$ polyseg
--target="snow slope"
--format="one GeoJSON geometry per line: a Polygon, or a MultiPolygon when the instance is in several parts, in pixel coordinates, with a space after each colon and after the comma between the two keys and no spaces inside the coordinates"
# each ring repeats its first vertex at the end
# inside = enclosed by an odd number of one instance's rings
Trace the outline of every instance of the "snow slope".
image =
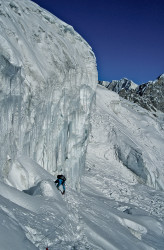
{"type": "Polygon", "coordinates": [[[30,173],[30,180],[37,180],[32,182],[37,184],[23,192],[0,182],[0,213],[2,224],[0,228],[0,232],[2,232],[5,224],[5,232],[0,234],[0,249],[4,250],[29,249],[36,249],[45,250],[47,246],[49,250],[83,250],[87,249],[92,250],[137,250],[141,249],[146,250],[163,250],[164,244],[164,208],[164,192],[155,188],[159,188],[159,184],[153,187],[154,184],[159,182],[159,177],[162,183],[162,172],[163,154],[161,153],[164,142],[162,126],[161,121],[151,115],[151,113],[127,101],[120,98],[117,94],[99,86],[97,89],[97,100],[91,117],[92,127],[87,154],[85,175],[83,175],[81,185],[81,192],[79,193],[72,189],[70,185],[66,185],[66,193],[64,197],[55,187],[53,181],[54,177],[33,161],[26,157],[22,157],[18,160],[25,170],[30,173]],[[149,161],[150,169],[144,173],[153,176],[151,170],[152,157],[156,164],[156,168],[152,171],[159,171],[159,176],[154,183],[150,181],[150,178],[144,179],[142,175],[134,173],[134,167],[131,171],[119,157],[116,145],[120,147],[126,156],[130,146],[141,152],[141,150],[144,164],[149,161]],[[152,147],[154,152],[152,156],[152,147]],[[6,238],[10,237],[7,242],[6,238]]]}
{"type": "Polygon", "coordinates": [[[0,155],[0,250],[36,249],[45,250],[47,246],[49,250],[124,250],[128,249],[141,250],[164,250],[164,192],[164,158],[162,149],[164,145],[164,132],[163,115],[159,112],[156,117],[150,112],[138,106],[120,98],[117,94],[98,85],[97,92],[97,99],[92,114],[90,131],[90,113],[96,87],[97,77],[95,58],[90,47],[71,27],[38,6],[28,0],[0,0],[0,77],[1,85],[0,96],[1,126],[0,144],[1,148],[0,155]],[[66,194],[62,196],[56,188],[54,182],[57,172],[64,172],[67,176],[66,194]],[[78,189],[81,177],[81,189],[78,193],[74,188],[78,189]],[[89,132],[90,136],[88,149],[86,148],[89,132]],[[84,157],[87,149],[86,162],[84,157]],[[85,165],[85,172],[82,176],[85,165]]]}
{"type": "Polygon", "coordinates": [[[164,161],[163,148],[164,144],[163,121],[153,116],[152,113],[141,108],[137,105],[129,102],[119,97],[116,93],[106,90],[104,87],[98,86],[97,91],[97,99],[95,109],[92,116],[92,129],[87,154],[86,173],[83,178],[81,200],[83,199],[83,209],[80,210],[84,219],[84,225],[85,233],[92,245],[91,249],[163,249],[164,245],[164,208],[164,192],[154,188],[163,190],[164,166],[164,161]]]}
{"type": "Polygon", "coordinates": [[[111,92],[108,94],[102,86],[98,86],[97,99],[97,107],[96,111],[93,115],[93,121],[96,121],[94,125],[95,128],[96,140],[103,143],[97,145],[97,150],[99,146],[98,154],[102,154],[105,159],[111,160],[111,158],[121,162],[123,166],[125,166],[133,172],[141,182],[145,183],[158,189],[164,189],[164,157],[163,153],[164,133],[163,134],[164,126],[162,113],[159,114],[159,118],[152,115],[153,114],[135,104],[125,101],[116,94],[111,92]],[[103,146],[104,152],[102,149],[103,146]]]}
{"type": "MultiPolygon", "coordinates": [[[[13,185],[14,179],[12,181],[10,170],[16,167],[21,169],[21,165],[17,161],[18,156],[25,155],[39,163],[43,168],[51,173],[64,172],[69,178],[71,185],[77,188],[79,187],[79,180],[84,167],[86,149],[89,127],[89,116],[97,82],[97,73],[95,56],[90,47],[82,37],[70,26],[29,0],[0,0],[0,80],[1,84],[0,95],[0,110],[1,114],[0,125],[0,147],[4,149],[0,151],[0,176],[2,180],[13,185]]],[[[26,187],[26,182],[19,185],[26,187]]]]}

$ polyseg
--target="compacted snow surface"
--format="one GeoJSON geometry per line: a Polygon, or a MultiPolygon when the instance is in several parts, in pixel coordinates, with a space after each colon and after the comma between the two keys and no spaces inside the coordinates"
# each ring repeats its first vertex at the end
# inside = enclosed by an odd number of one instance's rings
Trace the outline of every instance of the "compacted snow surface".
{"type": "Polygon", "coordinates": [[[151,148],[154,148],[154,157],[158,155],[156,166],[160,174],[160,170],[163,160],[161,151],[164,144],[164,138],[162,129],[162,125],[159,120],[143,109],[134,104],[120,98],[116,93],[109,91],[102,87],[98,87],[96,103],[91,117],[92,129],[90,135],[90,141],[88,147],[85,173],[82,178],[81,189],[79,193],[71,189],[70,185],[66,185],[66,193],[63,197],[56,188],[53,181],[54,177],[37,164],[26,157],[21,157],[18,160],[30,174],[32,179],[38,178],[37,184],[28,190],[20,191],[1,182],[0,185],[0,214],[1,218],[0,233],[0,249],[6,250],[27,249],[52,249],[56,250],[73,249],[81,250],[88,249],[96,250],[125,249],[163,249],[164,245],[164,224],[163,220],[164,212],[164,192],[149,186],[154,183],[145,183],[145,180],[128,169],[118,157],[116,147],[116,143],[121,146],[118,141],[112,139],[113,133],[126,141],[130,144],[129,140],[138,143],[138,149],[139,151],[144,143],[146,148],[142,152],[144,162],[151,158],[152,153],[151,148]],[[160,141],[154,140],[151,144],[150,142],[158,132],[160,137],[160,141]],[[143,133],[148,126],[147,134],[143,133]]]}
{"type": "Polygon", "coordinates": [[[0,221],[0,250],[31,250],[35,249],[44,250],[77,250],[148,249],[164,249],[164,224],[163,220],[164,212],[164,158],[163,154],[164,140],[163,113],[158,112],[155,117],[152,113],[143,109],[138,106],[120,98],[117,94],[98,85],[95,100],[95,93],[97,82],[96,60],[91,48],[71,27],[30,1],[26,0],[0,0],[0,110],[1,114],[0,125],[0,221]],[[55,186],[54,182],[58,173],[64,173],[67,179],[66,194],[62,196],[55,186]]]}

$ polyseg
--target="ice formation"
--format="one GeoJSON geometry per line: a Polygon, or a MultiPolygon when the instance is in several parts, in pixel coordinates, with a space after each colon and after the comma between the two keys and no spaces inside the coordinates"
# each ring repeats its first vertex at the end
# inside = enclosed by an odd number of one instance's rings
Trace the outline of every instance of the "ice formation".
{"type": "Polygon", "coordinates": [[[66,193],[63,197],[56,188],[53,181],[53,176],[31,159],[23,156],[18,158],[19,163],[15,167],[9,174],[9,181],[14,180],[13,186],[17,187],[17,189],[9,186],[0,181],[0,217],[1,221],[0,228],[0,249],[4,250],[31,249],[45,250],[46,248],[56,250],[66,250],[75,249],[82,250],[86,249],[95,250],[124,250],[131,249],[136,250],[140,249],[145,250],[163,250],[164,214],[164,192],[160,190],[154,190],[160,188],[164,182],[163,176],[163,167],[164,157],[163,153],[164,139],[163,131],[160,125],[160,120],[151,113],[135,104],[123,99],[117,94],[99,85],[96,91],[96,99],[94,111],[91,115],[91,119],[92,129],[90,135],[86,158],[86,166],[84,174],[81,179],[81,188],[80,192],[76,192],[69,184],[66,188],[66,193]],[[31,182],[26,184],[28,189],[21,191],[23,188],[21,180],[20,182],[18,176],[31,182]],[[147,180],[144,179],[142,173],[146,173],[147,180]],[[119,147],[121,150],[121,156],[118,152],[119,147]],[[143,160],[137,162],[141,157],[143,160]],[[25,171],[22,173],[22,166],[25,171]],[[147,172],[142,168],[146,168],[147,172]],[[145,185],[145,182],[150,185],[145,185]]]}
{"type": "MultiPolygon", "coordinates": [[[[1,131],[0,142],[1,150],[0,154],[1,164],[1,177],[10,184],[12,183],[7,179],[9,175],[12,182],[11,170],[13,173],[15,168],[21,168],[22,175],[23,177],[26,171],[23,166],[17,163],[17,157],[23,155],[30,157],[38,163],[46,170],[51,173],[55,173],[64,172],[67,176],[74,187],[78,187],[79,183],[79,179],[83,170],[89,127],[89,117],[92,101],[94,97],[97,80],[97,73],[95,56],[90,47],[74,29],[34,3],[28,0],[0,0],[0,80],[1,84],[0,95],[0,110],[1,114],[0,125],[1,131]]],[[[21,172],[19,178],[21,180],[21,172]]]]}
{"type": "MultiPolygon", "coordinates": [[[[97,94],[94,111],[91,115],[91,130],[85,163],[86,167],[81,183],[81,192],[75,192],[74,187],[78,188],[84,164],[87,141],[89,130],[89,119],[92,102],[94,98],[97,79],[97,72],[94,54],[89,46],[71,27],[38,6],[28,0],[0,0],[0,106],[1,116],[0,120],[1,132],[0,143],[1,147],[0,156],[1,161],[0,168],[0,249],[4,250],[31,249],[44,249],[65,250],[76,249],[81,250],[88,249],[101,250],[118,249],[116,250],[139,249],[163,250],[164,214],[164,186],[163,149],[164,141],[163,128],[163,116],[158,113],[154,117],[153,113],[119,97],[119,95],[100,86],[96,90],[97,94]],[[63,171],[67,176],[68,185],[64,197],[55,187],[53,174],[63,171]]],[[[125,87],[134,89],[135,85],[125,79],[120,81],[118,86],[113,83],[117,91],[125,87]]],[[[158,80],[162,88],[163,74],[158,80]]],[[[157,87],[157,92],[161,93],[157,87]]]]}
{"type": "MultiPolygon", "coordinates": [[[[163,132],[164,126],[163,119],[164,117],[160,113],[159,116],[154,116],[153,113],[135,104],[123,99],[118,94],[98,85],[96,98],[97,102],[96,108],[92,120],[92,131],[91,141],[93,141],[93,149],[92,154],[94,154],[94,165],[104,158],[105,163],[107,166],[111,166],[113,162],[113,169],[118,165],[118,163],[123,166],[120,174],[118,170],[118,179],[125,175],[127,179],[128,179],[128,174],[126,176],[126,172],[128,169],[132,173],[131,182],[135,177],[139,183],[146,184],[158,190],[164,190],[164,158],[163,154],[164,136],[163,132]]],[[[88,154],[91,150],[89,145],[88,154]]],[[[111,172],[115,171],[111,168],[111,172]]]]}

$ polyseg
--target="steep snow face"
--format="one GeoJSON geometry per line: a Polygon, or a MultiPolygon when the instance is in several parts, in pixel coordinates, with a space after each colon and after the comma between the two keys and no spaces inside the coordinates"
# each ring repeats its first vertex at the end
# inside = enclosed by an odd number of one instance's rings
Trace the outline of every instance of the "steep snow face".
{"type": "Polygon", "coordinates": [[[37,5],[30,1],[20,0],[0,0],[0,81],[1,85],[0,94],[0,110],[1,114],[0,125],[1,130],[0,143],[1,175],[6,181],[13,168],[17,155],[26,155],[38,162],[45,169],[51,173],[58,172],[63,172],[68,176],[70,181],[73,181],[73,187],[78,186],[79,180],[84,164],[89,126],[89,118],[90,110],[95,91],[97,80],[97,73],[95,57],[90,47],[74,29],[37,5]]]}
{"type": "Polygon", "coordinates": [[[164,128],[164,124],[161,118],[156,117],[150,112],[140,107],[136,104],[130,103],[130,102],[119,97],[119,95],[111,91],[106,90],[103,86],[98,86],[97,93],[97,106],[92,118],[92,131],[91,142],[88,149],[88,155],[93,155],[93,165],[97,164],[101,165],[103,161],[106,169],[109,167],[111,172],[118,173],[117,178],[130,182],[137,181],[135,182],[143,183],[158,189],[164,190],[164,158],[163,154],[164,140],[164,136],[163,132],[164,128]]]}

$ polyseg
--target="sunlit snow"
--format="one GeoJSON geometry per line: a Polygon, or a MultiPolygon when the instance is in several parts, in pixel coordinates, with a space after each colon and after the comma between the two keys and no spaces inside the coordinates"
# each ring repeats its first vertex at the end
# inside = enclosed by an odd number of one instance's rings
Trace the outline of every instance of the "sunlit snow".
{"type": "Polygon", "coordinates": [[[52,176],[36,163],[29,159],[21,157],[19,161],[29,173],[31,181],[37,179],[37,185],[22,192],[7,185],[2,183],[0,185],[0,196],[1,216],[3,221],[12,226],[8,227],[10,240],[6,243],[1,236],[1,241],[6,245],[6,249],[10,249],[11,239],[20,246],[15,245],[12,249],[21,249],[23,243],[24,249],[28,249],[29,244],[33,243],[33,249],[47,249],[68,249],[96,249],[100,250],[117,249],[163,249],[164,225],[163,221],[164,211],[164,195],[162,191],[149,187],[152,183],[145,183],[141,176],[138,176],[126,166],[123,163],[118,157],[117,152],[116,143],[121,147],[125,144],[119,144],[118,139],[113,141],[112,138],[114,134],[123,139],[129,144],[129,140],[133,141],[132,146],[139,141],[138,148],[145,144],[146,150],[142,149],[143,162],[151,163],[151,157],[155,156],[158,151],[158,159],[156,162],[156,167],[162,177],[161,169],[163,158],[160,149],[164,143],[163,135],[159,120],[143,109],[121,98],[117,94],[98,86],[96,103],[92,113],[92,128],[88,148],[85,173],[82,178],[81,187],[81,192],[77,193],[68,184],[66,187],[66,193],[64,197],[55,187],[52,176]],[[153,140],[155,134],[161,132],[160,146],[158,141],[153,140]],[[141,136],[148,125],[149,129],[145,137],[141,136]],[[15,229],[19,238],[19,242],[15,234],[15,229]],[[155,154],[152,153],[152,147],[155,151],[155,154]],[[150,139],[153,143],[147,143],[150,139]],[[131,116],[127,116],[130,112],[131,116]]]}
{"type": "Polygon", "coordinates": [[[90,47],[71,27],[30,1],[26,0],[0,0],[0,80],[1,84],[0,99],[0,104],[1,117],[0,121],[1,133],[0,142],[1,146],[0,157],[0,250],[31,250],[35,249],[44,250],[100,250],[163,250],[164,246],[164,157],[163,153],[164,141],[164,117],[163,113],[158,112],[156,116],[135,104],[123,99],[116,93],[112,92],[101,86],[96,87],[97,81],[97,74],[95,57],[90,47]],[[67,176],[65,196],[61,194],[55,186],[54,182],[58,173],[63,173],[67,176]]]}
{"type": "MultiPolygon", "coordinates": [[[[1,85],[0,100],[1,104],[0,107],[1,116],[0,123],[1,131],[0,144],[3,149],[0,153],[1,165],[1,176],[9,183],[13,184],[12,176],[15,168],[19,169],[20,174],[25,175],[24,170],[17,161],[17,156],[26,155],[33,159],[50,173],[63,172],[68,176],[70,182],[74,187],[79,188],[79,183],[81,174],[84,168],[85,155],[89,130],[89,117],[92,100],[94,97],[97,81],[97,72],[95,58],[91,48],[80,35],[75,32],[73,28],[32,2],[24,0],[0,0],[1,9],[0,16],[0,77],[1,85]]],[[[23,184],[23,179],[19,186],[23,184]]],[[[25,188],[29,183],[25,183],[25,188]]]]}

